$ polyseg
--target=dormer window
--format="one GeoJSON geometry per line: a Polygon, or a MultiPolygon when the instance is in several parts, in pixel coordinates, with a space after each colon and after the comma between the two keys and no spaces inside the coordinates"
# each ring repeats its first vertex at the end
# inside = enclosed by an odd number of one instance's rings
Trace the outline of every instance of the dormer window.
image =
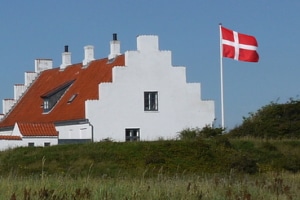
{"type": "Polygon", "coordinates": [[[43,103],[44,110],[49,110],[49,99],[44,99],[44,105],[43,103]]]}
{"type": "Polygon", "coordinates": [[[50,112],[56,104],[66,91],[72,84],[75,80],[71,80],[73,81],[69,81],[57,87],[41,96],[41,99],[42,97],[44,101],[43,106],[44,113],[50,112]]]}

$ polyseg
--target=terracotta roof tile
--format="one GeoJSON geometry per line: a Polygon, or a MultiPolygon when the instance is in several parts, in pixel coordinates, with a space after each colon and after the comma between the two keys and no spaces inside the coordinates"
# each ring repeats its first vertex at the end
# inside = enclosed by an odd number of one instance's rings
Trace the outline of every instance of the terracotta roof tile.
{"type": "Polygon", "coordinates": [[[58,132],[57,132],[53,123],[17,123],[20,131],[23,136],[58,136],[58,132]]]}
{"type": "Polygon", "coordinates": [[[0,122],[0,127],[12,127],[16,122],[45,123],[45,122],[50,123],[63,121],[85,119],[85,101],[89,99],[99,99],[98,85],[102,82],[112,82],[112,68],[115,66],[124,66],[125,64],[124,55],[120,55],[112,62],[108,62],[108,58],[92,61],[87,68],[83,68],[82,63],[70,65],[63,70],[56,68],[41,72],[40,74],[17,104],[0,122]],[[43,106],[43,100],[42,96],[54,90],[65,83],[75,80],[62,97],[56,104],[54,108],[48,113],[44,113],[43,106]],[[69,101],[73,95],[77,95],[75,99],[70,103],[69,101]]]}
{"type": "Polygon", "coordinates": [[[4,135],[0,135],[0,140],[21,140],[23,139],[19,136],[4,135]]]}

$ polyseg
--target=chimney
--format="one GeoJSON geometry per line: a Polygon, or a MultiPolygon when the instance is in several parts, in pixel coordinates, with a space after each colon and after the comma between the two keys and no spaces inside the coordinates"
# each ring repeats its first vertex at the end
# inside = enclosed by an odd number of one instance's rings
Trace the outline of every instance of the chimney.
{"type": "Polygon", "coordinates": [[[117,34],[115,33],[113,33],[113,41],[116,41],[117,39],[117,34]]]}
{"type": "Polygon", "coordinates": [[[62,69],[62,70],[66,68],[67,66],[71,65],[71,54],[68,50],[68,46],[66,46],[68,45],[64,46],[64,52],[62,54],[62,64],[60,65],[60,69],[62,69]]]}
{"type": "Polygon", "coordinates": [[[88,45],[84,47],[84,60],[82,62],[83,66],[84,66],[88,65],[91,61],[95,60],[94,55],[94,46],[90,45],[88,45]]]}
{"type": "Polygon", "coordinates": [[[113,33],[113,39],[114,40],[110,41],[110,53],[108,57],[109,60],[115,58],[116,56],[120,55],[120,41],[117,40],[117,34],[115,33],[113,33]]]}

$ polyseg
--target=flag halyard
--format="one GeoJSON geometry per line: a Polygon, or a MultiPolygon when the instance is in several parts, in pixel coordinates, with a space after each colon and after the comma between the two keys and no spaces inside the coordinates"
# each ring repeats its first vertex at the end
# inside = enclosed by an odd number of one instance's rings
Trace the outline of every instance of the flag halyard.
{"type": "Polygon", "coordinates": [[[256,38],[253,36],[244,34],[225,28],[221,26],[221,36],[222,52],[222,56],[224,57],[231,58],[235,60],[249,62],[258,62],[259,60],[259,56],[257,52],[257,50],[258,44],[256,38]]]}

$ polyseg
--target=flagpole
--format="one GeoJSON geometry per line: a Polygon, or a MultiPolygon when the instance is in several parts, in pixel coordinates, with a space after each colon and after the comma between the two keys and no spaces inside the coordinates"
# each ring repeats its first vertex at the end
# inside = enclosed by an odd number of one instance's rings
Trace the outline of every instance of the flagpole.
{"type": "Polygon", "coordinates": [[[220,22],[219,26],[220,36],[220,74],[221,90],[221,125],[223,129],[225,128],[224,117],[224,97],[223,80],[223,58],[222,60],[223,55],[221,54],[223,54],[222,49],[222,33],[221,28],[222,24],[220,22]]]}

